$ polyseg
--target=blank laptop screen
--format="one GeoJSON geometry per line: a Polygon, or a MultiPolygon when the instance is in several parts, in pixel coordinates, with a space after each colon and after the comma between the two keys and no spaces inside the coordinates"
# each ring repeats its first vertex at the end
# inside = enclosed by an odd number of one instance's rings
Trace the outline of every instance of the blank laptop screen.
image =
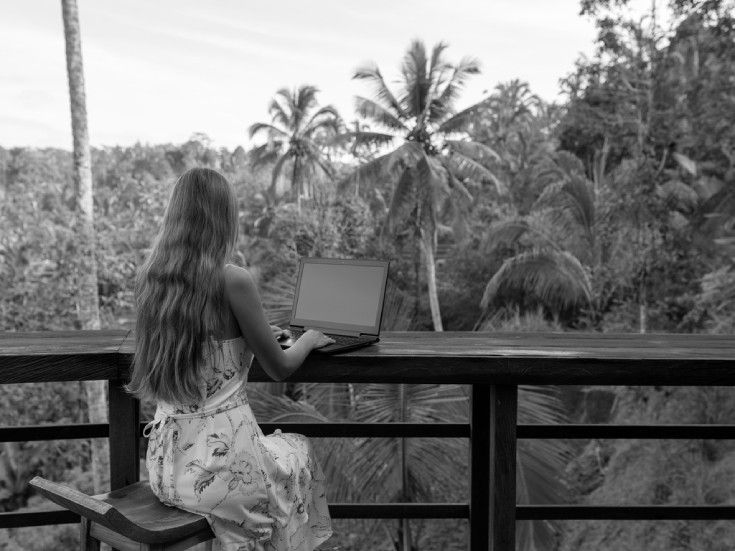
{"type": "Polygon", "coordinates": [[[313,263],[306,262],[303,267],[299,294],[293,318],[338,324],[366,326],[375,326],[377,322],[378,310],[382,302],[381,294],[385,268],[380,266],[348,265],[313,263]]]}

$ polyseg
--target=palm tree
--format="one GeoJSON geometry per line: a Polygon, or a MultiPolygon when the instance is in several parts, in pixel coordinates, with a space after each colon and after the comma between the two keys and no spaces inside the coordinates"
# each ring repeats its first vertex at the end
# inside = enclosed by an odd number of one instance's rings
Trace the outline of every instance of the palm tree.
{"type": "Polygon", "coordinates": [[[479,104],[456,113],[455,104],[467,79],[479,72],[479,61],[466,57],[456,64],[449,63],[443,55],[448,45],[442,42],[435,45],[429,56],[423,42],[415,39],[410,45],[401,65],[400,89],[396,95],[387,85],[377,65],[369,64],[358,68],[353,77],[371,83],[375,89],[375,99],[355,97],[357,114],[373,122],[382,131],[363,131],[345,132],[335,139],[340,142],[396,147],[359,167],[340,184],[342,189],[359,182],[390,181],[394,187],[382,234],[409,226],[420,247],[427,277],[429,299],[434,330],[443,330],[437,290],[435,259],[438,220],[443,203],[450,202],[454,207],[451,211],[459,217],[466,212],[473,199],[465,185],[469,181],[490,182],[499,187],[500,183],[484,165],[498,155],[485,145],[462,138],[462,131],[479,111],[479,104]]]}
{"type": "MultiPolygon", "coordinates": [[[[93,208],[93,187],[91,169],[91,158],[87,123],[86,102],[78,10],[76,0],[62,0],[62,10],[71,111],[73,143],[73,174],[75,190],[75,206],[78,214],[76,231],[79,241],[79,293],[77,301],[77,316],[82,329],[100,329],[99,307],[93,208]]],[[[84,386],[87,400],[90,423],[107,423],[107,408],[106,385],[104,381],[85,381],[84,386]]],[[[109,453],[105,439],[92,439],[93,476],[95,492],[99,493],[104,491],[109,472],[109,453]]]]}
{"type": "Polygon", "coordinates": [[[293,91],[286,88],[279,89],[269,107],[271,123],[258,122],[249,127],[250,139],[261,133],[267,135],[267,142],[252,151],[255,167],[275,163],[272,170],[272,180],[268,192],[268,197],[272,205],[276,202],[276,185],[279,177],[288,163],[289,167],[292,193],[296,195],[297,204],[300,211],[302,198],[310,198],[313,184],[309,178],[315,174],[318,169],[330,178],[333,178],[333,171],[326,157],[324,150],[328,138],[339,132],[341,125],[341,119],[336,109],[331,106],[318,107],[316,96],[318,89],[310,85],[303,85],[293,91]]]}
{"type": "Polygon", "coordinates": [[[597,264],[598,252],[596,241],[596,197],[593,183],[586,178],[583,165],[574,155],[560,151],[548,168],[539,172],[538,178],[548,182],[528,215],[515,217],[493,224],[483,238],[489,254],[508,244],[518,248],[524,236],[529,239],[529,245],[504,261],[487,285],[481,301],[481,307],[486,314],[498,296],[512,296],[519,302],[531,297],[555,314],[574,306],[591,306],[593,293],[588,271],[583,262],[589,267],[597,264]]]}

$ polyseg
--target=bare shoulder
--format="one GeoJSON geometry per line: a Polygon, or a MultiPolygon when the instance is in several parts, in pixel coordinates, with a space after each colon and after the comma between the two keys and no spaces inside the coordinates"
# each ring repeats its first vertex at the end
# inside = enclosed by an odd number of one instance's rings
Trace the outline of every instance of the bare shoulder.
{"type": "Polygon", "coordinates": [[[240,292],[249,290],[255,288],[255,281],[250,271],[245,268],[236,266],[232,264],[227,264],[224,271],[225,277],[225,287],[227,292],[240,292]]]}

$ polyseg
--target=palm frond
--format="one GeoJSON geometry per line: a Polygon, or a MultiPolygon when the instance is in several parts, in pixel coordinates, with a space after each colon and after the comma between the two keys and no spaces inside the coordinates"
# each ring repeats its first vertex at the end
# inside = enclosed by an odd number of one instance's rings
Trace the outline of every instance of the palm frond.
{"type": "Polygon", "coordinates": [[[275,123],[279,123],[284,128],[290,131],[294,131],[296,128],[293,118],[293,100],[290,91],[286,88],[282,88],[276,92],[275,96],[270,102],[268,110],[271,116],[271,120],[275,123]],[[281,101],[285,102],[286,108],[285,108],[281,101]]]}
{"type": "Polygon", "coordinates": [[[507,190],[505,184],[490,170],[475,160],[454,150],[448,157],[448,162],[455,176],[461,179],[469,179],[481,183],[485,181],[489,181],[495,186],[496,190],[499,194],[504,194],[507,190]]]}
{"type": "Polygon", "coordinates": [[[565,251],[550,251],[534,250],[521,253],[506,260],[486,286],[480,305],[483,310],[487,310],[491,304],[498,296],[510,293],[522,296],[532,295],[554,312],[559,310],[580,305],[591,300],[591,285],[588,275],[577,258],[565,251]]]}
{"type": "Polygon", "coordinates": [[[420,40],[416,39],[411,42],[404,56],[401,68],[404,86],[403,95],[398,99],[409,117],[420,118],[430,98],[431,82],[428,77],[427,70],[427,58],[425,44],[420,40]]]}
{"type": "Polygon", "coordinates": [[[480,63],[478,59],[470,57],[464,57],[454,69],[452,76],[440,94],[432,104],[431,120],[440,120],[454,111],[454,103],[455,103],[467,80],[471,75],[480,74],[480,63]]]}
{"type": "Polygon", "coordinates": [[[444,212],[451,216],[451,230],[456,242],[462,242],[469,232],[470,209],[473,202],[473,197],[461,181],[456,178],[449,167],[445,164],[447,159],[442,159],[450,190],[449,196],[447,198],[444,205],[444,212]]]}
{"type": "Polygon", "coordinates": [[[469,140],[445,140],[445,144],[452,150],[460,153],[477,161],[484,162],[491,160],[498,162],[502,160],[500,155],[492,148],[480,142],[469,140]]]}
{"type": "Polygon", "coordinates": [[[396,138],[395,136],[379,132],[361,131],[354,132],[344,132],[334,136],[332,140],[330,140],[330,144],[335,145],[343,145],[351,142],[356,146],[379,146],[390,145],[396,138]]]}
{"type": "Polygon", "coordinates": [[[324,129],[330,130],[336,133],[340,130],[341,120],[339,113],[335,107],[330,105],[319,108],[314,114],[313,113],[305,125],[302,134],[309,137],[316,131],[323,128],[324,129]]]}
{"type": "Polygon", "coordinates": [[[582,174],[575,171],[568,175],[562,180],[548,184],[534,204],[534,208],[549,206],[569,212],[575,220],[588,236],[593,235],[596,216],[595,197],[592,183],[582,174]]]}
{"type": "Polygon", "coordinates": [[[700,203],[700,197],[696,190],[684,182],[678,179],[674,179],[666,182],[658,186],[656,190],[658,196],[667,201],[671,207],[683,210],[690,210],[700,203]]]}
{"type": "Polygon", "coordinates": [[[360,116],[371,120],[387,128],[399,131],[409,131],[408,127],[397,117],[387,109],[374,101],[360,96],[355,96],[355,111],[360,116]]]}
{"type": "Polygon", "coordinates": [[[367,182],[373,183],[379,179],[387,179],[392,180],[402,173],[405,167],[414,165],[423,153],[420,145],[415,142],[405,142],[393,151],[376,158],[360,165],[351,173],[338,184],[338,190],[343,191],[356,181],[367,182]]]}
{"type": "Polygon", "coordinates": [[[334,171],[328,162],[324,159],[321,151],[313,144],[309,144],[307,147],[307,158],[311,163],[311,164],[319,167],[325,175],[331,179],[335,178],[334,177],[334,171]]]}
{"type": "Polygon", "coordinates": [[[398,101],[388,87],[377,65],[373,63],[369,63],[359,67],[354,72],[353,79],[369,80],[374,85],[377,98],[386,104],[389,108],[394,110],[398,118],[406,118],[406,114],[398,101]]]}
{"type": "Polygon", "coordinates": [[[295,108],[302,114],[306,113],[316,102],[316,95],[319,91],[318,88],[312,85],[305,84],[299,87],[294,101],[295,108]]]}
{"type": "Polygon", "coordinates": [[[252,149],[249,153],[253,168],[258,168],[269,164],[277,160],[281,154],[281,142],[271,144],[267,143],[252,149]]]}
{"type": "Polygon", "coordinates": [[[507,247],[516,245],[524,234],[529,233],[542,240],[540,241],[556,250],[561,250],[556,241],[549,236],[543,228],[536,227],[531,220],[524,218],[513,218],[493,223],[486,231],[482,239],[482,247],[486,254],[490,254],[501,246],[507,247]]]}
{"type": "Polygon", "coordinates": [[[447,134],[460,131],[464,129],[480,115],[483,109],[487,108],[489,104],[489,100],[486,99],[463,110],[455,114],[441,123],[437,129],[437,133],[443,133],[447,134]]]}
{"type": "Polygon", "coordinates": [[[397,287],[395,282],[389,278],[386,287],[385,298],[381,324],[381,330],[386,331],[405,331],[409,330],[413,319],[413,305],[412,298],[406,293],[397,287]]]}
{"type": "Polygon", "coordinates": [[[287,133],[283,130],[279,128],[272,124],[259,122],[251,125],[248,130],[248,135],[251,140],[257,133],[266,132],[270,137],[274,135],[280,136],[285,138],[289,137],[287,133]]]}
{"type": "Polygon", "coordinates": [[[295,286],[295,274],[279,274],[260,285],[263,308],[270,323],[276,325],[286,325],[290,322],[290,317],[293,305],[295,286]]]}

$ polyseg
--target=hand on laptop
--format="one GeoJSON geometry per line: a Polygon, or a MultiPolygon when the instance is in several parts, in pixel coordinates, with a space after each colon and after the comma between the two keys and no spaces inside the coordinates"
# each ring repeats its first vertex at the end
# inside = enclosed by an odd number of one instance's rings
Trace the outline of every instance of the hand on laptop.
{"type": "Polygon", "coordinates": [[[330,344],[334,344],[335,340],[325,335],[321,332],[313,329],[308,329],[301,338],[308,338],[312,343],[312,349],[321,348],[330,344]]]}
{"type": "Polygon", "coordinates": [[[270,325],[271,330],[276,340],[285,340],[291,338],[291,332],[287,329],[282,329],[275,325],[270,325]]]}

